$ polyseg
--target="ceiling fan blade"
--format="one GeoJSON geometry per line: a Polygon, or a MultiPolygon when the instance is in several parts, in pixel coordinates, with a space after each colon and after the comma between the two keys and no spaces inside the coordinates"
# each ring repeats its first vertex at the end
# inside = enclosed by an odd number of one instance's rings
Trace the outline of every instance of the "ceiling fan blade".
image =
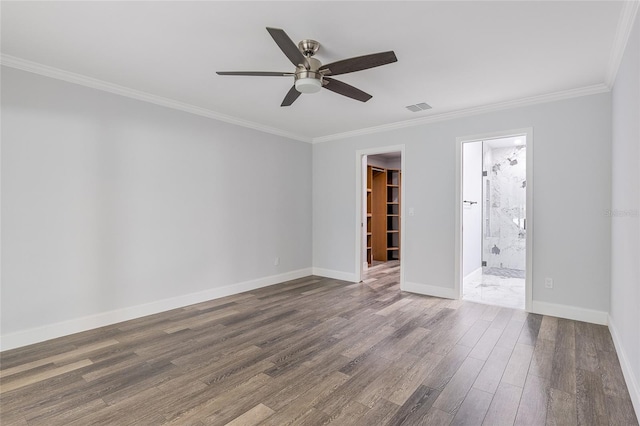
{"type": "Polygon", "coordinates": [[[271,72],[249,71],[231,71],[227,72],[221,71],[217,71],[216,74],[220,75],[243,76],[294,76],[294,73],[286,72],[271,72]]]}
{"type": "Polygon", "coordinates": [[[267,30],[282,51],[295,66],[302,65],[309,69],[308,61],[300,51],[295,43],[289,37],[284,30],[280,29],[267,27],[267,30]]]}
{"type": "Polygon", "coordinates": [[[301,93],[296,90],[295,86],[294,84],[285,97],[282,102],[281,107],[285,106],[289,106],[299,97],[301,93]]]}
{"type": "Polygon", "coordinates": [[[353,72],[359,71],[392,63],[397,61],[396,54],[392,51],[378,53],[345,59],[321,66],[319,70],[324,71],[326,75],[331,75],[333,76],[353,72]]]}
{"type": "Polygon", "coordinates": [[[326,83],[323,87],[329,90],[342,95],[362,102],[366,102],[373,97],[372,95],[345,83],[331,78],[325,77],[324,80],[326,83]]]}

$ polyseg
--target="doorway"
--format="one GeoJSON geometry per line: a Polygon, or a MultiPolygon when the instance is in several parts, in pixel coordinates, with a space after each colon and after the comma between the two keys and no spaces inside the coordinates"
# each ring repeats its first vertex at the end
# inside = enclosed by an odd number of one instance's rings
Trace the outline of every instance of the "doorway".
{"type": "Polygon", "coordinates": [[[471,301],[525,310],[529,304],[527,278],[530,266],[529,237],[528,225],[530,192],[529,186],[527,133],[461,142],[461,184],[460,193],[461,227],[460,292],[463,299],[471,301]]]}
{"type": "Polygon", "coordinates": [[[357,212],[356,255],[356,282],[376,279],[377,275],[398,271],[401,286],[404,278],[402,261],[403,243],[403,217],[404,213],[402,175],[404,164],[403,145],[392,146],[359,151],[356,153],[357,163],[357,191],[360,195],[356,208],[357,212]]]}

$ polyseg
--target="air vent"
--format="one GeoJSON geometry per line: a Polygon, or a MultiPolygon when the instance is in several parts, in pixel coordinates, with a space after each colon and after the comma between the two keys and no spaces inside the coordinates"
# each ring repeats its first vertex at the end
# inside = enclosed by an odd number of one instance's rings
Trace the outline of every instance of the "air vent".
{"type": "Polygon", "coordinates": [[[413,105],[406,106],[407,109],[413,112],[419,112],[419,111],[431,109],[432,107],[426,103],[422,102],[424,103],[420,103],[413,105]]]}

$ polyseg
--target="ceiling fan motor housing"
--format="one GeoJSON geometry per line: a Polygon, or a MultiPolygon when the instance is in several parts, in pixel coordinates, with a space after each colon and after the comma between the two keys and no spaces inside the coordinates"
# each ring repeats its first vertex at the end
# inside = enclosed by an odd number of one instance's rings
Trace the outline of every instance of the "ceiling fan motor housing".
{"type": "Polygon", "coordinates": [[[295,73],[295,87],[298,92],[303,93],[317,93],[322,87],[322,74],[318,71],[321,65],[320,61],[309,56],[307,59],[309,65],[309,69],[307,69],[303,66],[298,66],[295,73]]]}

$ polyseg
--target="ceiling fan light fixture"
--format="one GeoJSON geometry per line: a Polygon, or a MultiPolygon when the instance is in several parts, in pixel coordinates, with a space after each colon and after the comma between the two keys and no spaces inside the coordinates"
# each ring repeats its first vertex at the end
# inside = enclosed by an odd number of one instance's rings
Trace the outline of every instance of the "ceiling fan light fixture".
{"type": "Polygon", "coordinates": [[[264,71],[217,71],[217,75],[254,76],[294,76],[294,84],[287,93],[280,106],[288,108],[302,93],[309,94],[316,93],[325,88],[335,93],[366,103],[373,96],[361,90],[333,78],[337,75],[360,71],[396,62],[397,58],[393,51],[382,52],[345,59],[324,65],[317,59],[313,57],[320,47],[320,43],[314,40],[304,39],[297,46],[282,29],[267,27],[267,30],[280,49],[296,68],[295,73],[264,71]]]}
{"type": "Polygon", "coordinates": [[[322,83],[320,79],[306,77],[308,78],[299,78],[295,80],[295,87],[298,92],[306,94],[315,93],[319,92],[322,87],[322,83]]]}

